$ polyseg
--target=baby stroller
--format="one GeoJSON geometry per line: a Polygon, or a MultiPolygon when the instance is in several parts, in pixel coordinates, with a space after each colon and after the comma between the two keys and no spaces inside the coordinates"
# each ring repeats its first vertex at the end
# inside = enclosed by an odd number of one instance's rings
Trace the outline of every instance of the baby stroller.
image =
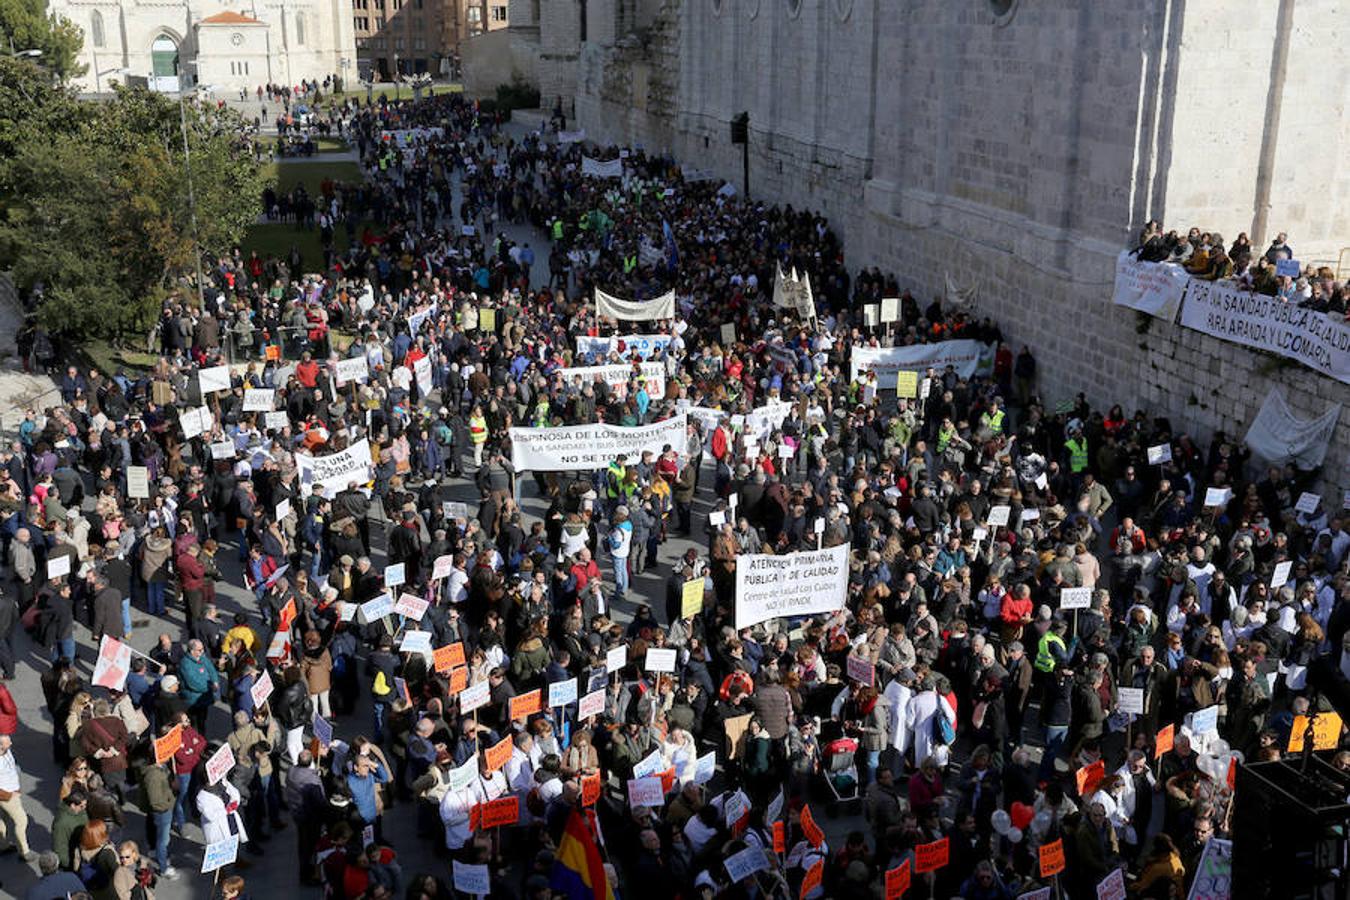
{"type": "Polygon", "coordinates": [[[824,778],[834,799],[827,802],[826,812],[829,817],[837,816],[840,804],[861,800],[858,772],[855,763],[855,757],[859,747],[858,741],[850,737],[840,736],[828,742],[824,749],[824,778]]]}

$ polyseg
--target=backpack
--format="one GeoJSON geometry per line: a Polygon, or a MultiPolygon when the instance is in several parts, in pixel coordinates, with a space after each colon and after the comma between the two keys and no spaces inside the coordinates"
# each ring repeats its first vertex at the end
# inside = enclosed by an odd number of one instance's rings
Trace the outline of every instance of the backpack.
{"type": "Polygon", "coordinates": [[[949,745],[955,741],[956,735],[954,725],[940,699],[937,709],[933,717],[933,741],[945,745],[949,745]]]}
{"type": "Polygon", "coordinates": [[[109,885],[109,876],[106,870],[97,865],[97,860],[109,847],[105,846],[91,859],[84,861],[80,866],[77,874],[84,886],[92,891],[102,890],[109,885]]]}
{"type": "Polygon", "coordinates": [[[377,696],[382,697],[390,693],[391,688],[384,672],[381,670],[376,673],[372,689],[372,693],[377,696]]]}

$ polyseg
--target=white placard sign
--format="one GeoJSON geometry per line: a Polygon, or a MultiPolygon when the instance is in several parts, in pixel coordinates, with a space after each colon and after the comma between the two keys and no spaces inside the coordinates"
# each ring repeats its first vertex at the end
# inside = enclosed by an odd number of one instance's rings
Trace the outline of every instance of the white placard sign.
{"type": "Polygon", "coordinates": [[[1295,511],[1308,515],[1313,515],[1321,501],[1321,495],[1309,492],[1302,492],[1299,497],[1295,505],[1295,511]]]}
{"type": "Polygon", "coordinates": [[[605,692],[603,688],[591,692],[581,697],[578,706],[578,719],[584,719],[590,716],[603,713],[605,706],[605,692]]]}
{"type": "Polygon", "coordinates": [[[264,412],[271,411],[275,404],[275,389],[255,389],[249,388],[244,390],[243,407],[244,412],[260,411],[264,412]]]}
{"type": "Polygon", "coordinates": [[[429,606],[429,602],[421,597],[408,593],[401,593],[394,606],[394,612],[416,621],[420,622],[429,606]]]}
{"type": "Polygon", "coordinates": [[[766,870],[768,867],[763,848],[756,844],[728,856],[724,860],[725,867],[731,882],[736,883],[752,876],[757,872],[766,870]]]}
{"type": "Polygon", "coordinates": [[[1002,527],[1007,525],[1010,519],[1011,510],[1010,506],[1002,505],[1004,506],[995,506],[990,509],[987,520],[988,525],[994,527],[1002,527]]]}
{"type": "Polygon", "coordinates": [[[1171,444],[1164,443],[1147,448],[1147,461],[1149,465],[1162,465],[1170,462],[1173,460],[1171,444]]]}
{"type": "Polygon", "coordinates": [[[384,576],[385,586],[389,588],[397,587],[403,585],[406,579],[406,563],[398,563],[386,566],[384,576]]]}
{"type": "Polygon", "coordinates": [[[433,385],[432,376],[432,367],[430,358],[424,356],[415,360],[412,368],[422,398],[426,397],[432,390],[433,385]]]}
{"type": "Polygon", "coordinates": [[[780,555],[758,554],[738,555],[736,566],[736,628],[744,628],[772,618],[802,616],[843,609],[847,597],[849,546],[845,544],[836,547],[780,555]]]}
{"type": "Polygon", "coordinates": [[[69,574],[71,570],[71,555],[65,554],[47,557],[46,570],[47,580],[50,581],[69,574]]]}
{"type": "Polygon", "coordinates": [[[232,835],[220,841],[207,845],[204,851],[201,873],[208,874],[236,862],[239,843],[239,835],[232,835]]]}
{"type": "Polygon", "coordinates": [[[1128,307],[1171,322],[1175,321],[1189,278],[1183,266],[1168,263],[1139,261],[1130,250],[1123,250],[1117,258],[1113,297],[1113,304],[1128,307]]]}
{"type": "Polygon", "coordinates": [[[882,322],[887,323],[892,323],[898,321],[900,317],[900,298],[896,297],[882,298],[880,305],[882,322]]]}
{"type": "Polygon", "coordinates": [[[250,689],[250,696],[255,707],[260,707],[264,704],[274,691],[274,685],[270,675],[271,674],[264,670],[254,683],[250,689]]]}
{"type": "Polygon", "coordinates": [[[576,701],[578,690],[577,679],[574,677],[566,680],[550,683],[547,700],[549,708],[554,708],[567,705],[576,701]]]}
{"type": "Polygon", "coordinates": [[[628,780],[628,791],[630,807],[634,809],[641,807],[660,807],[664,805],[664,793],[661,777],[642,777],[628,780]]]}
{"type": "Polygon", "coordinates": [[[210,452],[213,460],[227,460],[234,459],[236,455],[236,449],[233,441],[229,440],[210,443],[210,452]]]}
{"type": "Polygon", "coordinates": [[[376,621],[393,612],[394,606],[394,601],[390,593],[386,592],[360,605],[360,611],[363,622],[368,624],[376,621]]]}
{"type": "Polygon", "coordinates": [[[1277,590],[1288,582],[1292,569],[1293,563],[1290,559],[1277,563],[1273,571],[1270,583],[1271,590],[1277,590]]]}
{"type": "Polygon", "coordinates": [[[653,750],[643,759],[633,767],[633,777],[640,778],[655,775],[664,769],[665,763],[662,752],[659,748],[653,750]]]}
{"type": "Polygon", "coordinates": [[[264,416],[264,426],[267,431],[281,431],[289,426],[289,418],[287,413],[283,411],[277,412],[267,412],[264,416]]]}
{"type": "Polygon", "coordinates": [[[127,496],[132,499],[148,499],[150,495],[149,484],[148,468],[143,466],[129,466],[127,470],[127,496]]]}
{"type": "Polygon", "coordinates": [[[613,673],[623,668],[627,663],[628,646],[624,643],[609,649],[606,654],[606,669],[608,673],[613,673]]]}
{"type": "Polygon", "coordinates": [[[365,356],[338,360],[335,366],[335,381],[338,386],[343,386],[354,381],[364,382],[368,380],[369,374],[368,364],[365,356]]]}
{"type": "Polygon", "coordinates": [[[1226,505],[1231,497],[1231,489],[1226,487],[1211,487],[1206,489],[1204,504],[1205,507],[1220,507],[1226,505]]]}
{"type": "Polygon", "coordinates": [[[215,753],[207,760],[205,769],[209,786],[219,782],[234,767],[236,760],[234,752],[227,742],[221,745],[215,753]]]}
{"type": "Polygon", "coordinates": [[[1066,610],[1089,609],[1093,589],[1084,587],[1066,587],[1060,589],[1060,610],[1066,610]]]}
{"type": "Polygon", "coordinates": [[[212,393],[231,391],[231,378],[228,366],[220,366],[203,368],[198,371],[200,390],[203,397],[212,393]]]}
{"type": "Polygon", "coordinates": [[[458,695],[461,714],[467,714],[487,704],[490,698],[490,684],[489,680],[483,680],[466,688],[458,695]]]}
{"type": "Polygon", "coordinates": [[[468,864],[453,859],[453,883],[455,891],[478,897],[488,897],[491,893],[491,882],[488,864],[468,864]]]}
{"type": "Polygon", "coordinates": [[[289,516],[291,512],[291,504],[290,499],[283,499],[276,504],[274,510],[274,520],[280,522],[289,516]]]}
{"type": "Polygon", "coordinates": [[[674,649],[660,648],[649,648],[646,655],[644,668],[651,672],[675,672],[678,650],[674,649]]]}
{"type": "Polygon", "coordinates": [[[716,771],[716,751],[711,751],[706,754],[697,758],[696,763],[694,779],[696,783],[704,784],[711,780],[714,776],[716,771]]]}
{"type": "Polygon", "coordinates": [[[1123,687],[1118,689],[1117,694],[1118,701],[1117,705],[1120,712],[1128,714],[1139,715],[1144,715],[1144,688],[1127,688],[1123,687]]]}
{"type": "Polygon", "coordinates": [[[638,460],[645,450],[659,456],[668,444],[682,457],[686,452],[686,415],[680,414],[665,421],[631,428],[598,423],[554,428],[511,428],[512,462],[516,471],[586,471],[604,468],[621,453],[638,460]]]}
{"type": "Polygon", "coordinates": [[[319,458],[297,453],[294,458],[299,471],[301,484],[309,486],[313,491],[331,497],[344,490],[353,482],[361,486],[370,480],[371,455],[368,439],[364,439],[343,450],[319,458]]]}
{"type": "Polygon", "coordinates": [[[405,631],[399,648],[400,652],[412,652],[426,654],[432,654],[432,640],[433,636],[431,632],[416,630],[405,631]]]}

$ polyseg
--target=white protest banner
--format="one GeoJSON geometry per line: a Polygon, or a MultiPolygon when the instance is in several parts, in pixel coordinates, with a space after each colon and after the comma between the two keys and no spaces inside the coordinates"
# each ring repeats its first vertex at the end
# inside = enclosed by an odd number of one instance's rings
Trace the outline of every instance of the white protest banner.
{"type": "Polygon", "coordinates": [[[608,649],[606,656],[606,668],[607,672],[612,673],[622,669],[627,663],[628,646],[625,644],[621,644],[608,649]]]}
{"type": "Polygon", "coordinates": [[[856,380],[863,372],[871,371],[876,373],[880,388],[890,390],[896,389],[896,373],[902,370],[923,371],[931,367],[941,372],[949,365],[953,366],[957,375],[963,378],[972,377],[980,363],[982,352],[978,341],[962,339],[929,344],[888,348],[853,347],[850,358],[851,371],[850,378],[856,380]]]}
{"type": "Polygon", "coordinates": [[[294,457],[300,476],[300,484],[309,486],[312,491],[331,497],[344,490],[352,483],[363,485],[370,480],[369,473],[371,458],[369,443],[366,438],[343,450],[321,457],[310,456],[298,453],[294,457]]]}
{"type": "Polygon", "coordinates": [[[686,452],[686,417],[682,414],[654,424],[630,428],[599,423],[555,428],[511,428],[512,462],[516,471],[585,471],[605,468],[619,454],[625,454],[631,459],[639,459],[645,450],[659,456],[667,444],[683,457],[686,452]]]}
{"type": "Polygon", "coordinates": [[[1201,857],[1196,867],[1195,876],[1188,900],[1229,900],[1233,896],[1232,877],[1232,841],[1215,838],[1211,838],[1204,846],[1201,857]]]}
{"type": "Polygon", "coordinates": [[[849,546],[845,544],[837,547],[779,555],[759,554],[738,555],[736,565],[736,628],[744,628],[775,617],[794,617],[834,611],[844,607],[847,595],[849,546]]]}
{"type": "Polygon", "coordinates": [[[1282,300],[1278,297],[1244,291],[1236,282],[1211,282],[1192,279],[1188,288],[1181,316],[1182,325],[1220,339],[1263,350],[1294,360],[1322,374],[1350,384],[1350,326],[1325,314],[1282,300]]]}
{"type": "Polygon", "coordinates": [[[1202,735],[1217,732],[1218,722],[1217,718],[1219,709],[1217,704],[1190,714],[1190,728],[1193,734],[1202,735]]]}
{"type": "Polygon", "coordinates": [[[438,580],[446,578],[452,573],[453,569],[454,557],[450,554],[445,554],[436,558],[433,564],[433,568],[431,580],[438,580]]]}
{"type": "Polygon", "coordinates": [[[231,378],[228,366],[221,365],[212,367],[202,368],[198,372],[200,391],[203,396],[213,393],[231,391],[231,378]]]}
{"type": "Polygon", "coordinates": [[[1144,688],[1130,688],[1120,687],[1117,692],[1118,701],[1117,706],[1118,710],[1123,713],[1137,715],[1144,715],[1144,688]]]}
{"type": "Polygon", "coordinates": [[[900,320],[900,298],[896,297],[882,298],[880,306],[881,312],[881,321],[885,323],[892,323],[900,320]]]}
{"type": "Polygon", "coordinates": [[[122,690],[130,668],[132,650],[130,646],[105,634],[101,639],[98,657],[92,678],[92,684],[114,690],[122,690]]]}
{"type": "Polygon", "coordinates": [[[1174,323],[1190,278],[1183,267],[1168,263],[1142,262],[1133,257],[1130,251],[1122,251],[1117,258],[1113,303],[1141,311],[1174,323]]]}
{"type": "Polygon", "coordinates": [[[1277,590],[1288,582],[1289,576],[1292,570],[1293,564],[1292,560],[1285,560],[1278,563],[1275,567],[1271,576],[1270,585],[1271,590],[1277,590]]]}
{"type": "Polygon", "coordinates": [[[1302,492],[1299,497],[1295,505],[1295,511],[1309,515],[1314,515],[1321,500],[1320,494],[1308,492],[1302,492]]]}
{"type": "Polygon", "coordinates": [[[1226,487],[1211,487],[1206,489],[1204,504],[1205,507],[1221,507],[1227,504],[1231,498],[1231,489],[1226,487]]]}
{"type": "Polygon", "coordinates": [[[384,574],[384,583],[387,588],[392,588],[400,586],[404,584],[406,580],[406,563],[398,563],[386,566],[384,574]]]}
{"type": "Polygon", "coordinates": [[[694,779],[696,783],[705,784],[714,777],[716,769],[716,752],[715,750],[697,758],[694,779]]]}
{"type": "Polygon", "coordinates": [[[64,554],[48,557],[46,564],[46,575],[48,582],[55,579],[69,574],[71,570],[71,555],[64,554]]]}
{"type": "Polygon", "coordinates": [[[360,605],[359,609],[363,623],[372,623],[392,613],[394,609],[394,601],[392,596],[388,591],[360,605]]]}
{"type": "Polygon", "coordinates": [[[244,390],[243,411],[258,411],[267,412],[273,409],[275,398],[275,390],[271,389],[249,389],[244,390]]]}
{"type": "Polygon", "coordinates": [[[678,650],[674,649],[660,648],[649,648],[646,655],[644,668],[650,672],[675,672],[678,650]]]}
{"type": "Polygon", "coordinates": [[[549,683],[547,703],[549,708],[554,708],[567,705],[577,700],[578,688],[576,677],[565,680],[549,683]]]}
{"type": "Polygon", "coordinates": [[[490,698],[490,682],[485,679],[464,689],[458,696],[461,714],[467,714],[487,704],[490,698]]]}
{"type": "Polygon", "coordinates": [[[623,165],[622,160],[617,158],[612,160],[602,161],[583,155],[582,162],[582,175],[587,177],[606,178],[621,178],[623,174],[623,165]]]}
{"type": "Polygon", "coordinates": [[[267,671],[263,671],[250,688],[250,696],[255,708],[260,707],[264,704],[274,691],[274,685],[270,675],[267,671]]]}
{"type": "Polygon", "coordinates": [[[732,883],[736,883],[752,876],[757,872],[766,870],[768,866],[763,849],[756,844],[728,856],[724,860],[724,865],[732,883]]]}
{"type": "Polygon", "coordinates": [[[148,499],[150,495],[148,475],[148,468],[143,466],[128,466],[127,471],[127,496],[132,499],[148,499]]]}
{"type": "Polygon", "coordinates": [[[1147,448],[1147,461],[1149,465],[1162,465],[1171,462],[1173,458],[1171,444],[1164,443],[1147,448]]]}
{"type": "Polygon", "coordinates": [[[594,294],[597,316],[606,317],[622,321],[651,321],[673,319],[675,314],[675,294],[673,290],[659,297],[646,301],[628,301],[606,293],[596,288],[594,294]]]}
{"type": "Polygon", "coordinates": [[[279,431],[285,429],[289,424],[288,414],[282,410],[278,412],[267,412],[264,416],[264,426],[267,431],[279,431]]]}
{"type": "Polygon", "coordinates": [[[628,791],[630,807],[634,809],[641,807],[660,807],[664,805],[664,792],[662,788],[662,779],[658,777],[641,777],[628,780],[628,791]]]}
{"type": "Polygon", "coordinates": [[[235,766],[236,758],[233,750],[228,743],[224,743],[218,749],[207,761],[205,769],[209,785],[215,785],[235,766]]]}
{"type": "Polygon", "coordinates": [[[366,382],[369,377],[369,368],[365,355],[358,357],[338,360],[335,366],[335,381],[338,386],[344,386],[352,381],[366,382]]]}
{"type": "Polygon", "coordinates": [[[1279,387],[1272,387],[1244,437],[1244,442],[1256,456],[1268,462],[1281,465],[1293,463],[1304,469],[1313,469],[1322,465],[1337,425],[1342,408],[1342,404],[1334,404],[1314,419],[1301,419],[1290,410],[1279,387]]]}
{"type": "Polygon", "coordinates": [[[672,339],[671,335],[653,334],[633,334],[635,335],[593,336],[576,336],[576,353],[580,356],[590,353],[595,355],[597,359],[605,358],[611,353],[617,353],[627,360],[635,353],[641,360],[646,360],[665,351],[672,339]]]}
{"type": "Polygon", "coordinates": [[[1117,867],[1112,869],[1111,873],[1098,884],[1096,890],[1097,900],[1127,900],[1127,891],[1124,878],[1124,869],[1117,867]]]}
{"type": "MultiPolygon", "coordinates": [[[[433,315],[438,311],[438,303],[433,303],[425,308],[409,315],[408,320],[409,334],[416,336],[421,329],[423,324],[433,315]]],[[[468,230],[464,232],[467,236],[471,236],[475,233],[472,226],[463,226],[468,230]]]]}
{"type": "Polygon", "coordinates": [[[414,361],[412,369],[422,398],[426,397],[433,389],[431,359],[424,356],[414,361]]]}
{"type": "Polygon", "coordinates": [[[782,424],[791,413],[794,404],[783,402],[770,402],[764,406],[755,408],[744,417],[744,428],[747,435],[753,435],[759,442],[765,442],[770,438],[774,430],[781,428],[782,424]]]}
{"type": "Polygon", "coordinates": [[[433,653],[432,642],[433,636],[430,631],[410,630],[404,633],[399,649],[400,652],[411,652],[429,654],[433,653]]]}
{"type": "Polygon", "coordinates": [[[233,441],[229,440],[210,443],[210,451],[213,460],[227,460],[234,459],[236,455],[236,449],[233,441]]]}
{"type": "Polygon", "coordinates": [[[665,766],[663,755],[659,748],[653,750],[633,767],[633,777],[640,778],[655,775],[661,771],[665,766]]]}
{"type": "Polygon", "coordinates": [[[986,524],[993,527],[997,527],[1006,526],[1009,522],[1011,510],[1011,506],[995,506],[990,509],[986,524]]]}
{"type": "Polygon", "coordinates": [[[407,593],[401,593],[393,607],[394,612],[420,622],[429,606],[428,601],[413,594],[407,593]]]}
{"type": "Polygon", "coordinates": [[[1066,610],[1089,609],[1093,589],[1084,587],[1066,587],[1060,589],[1060,610],[1066,610]]]}
{"type": "Polygon", "coordinates": [[[579,143],[586,141],[586,133],[584,129],[569,131],[558,131],[556,134],[556,140],[558,144],[579,143]]]}
{"type": "MultiPolygon", "coordinates": [[[[564,368],[558,369],[555,374],[563,379],[564,384],[573,385],[579,378],[582,385],[592,384],[598,377],[608,385],[615,396],[621,399],[626,398],[630,379],[634,377],[633,366],[629,364],[596,365],[595,366],[564,368]]],[[[654,400],[664,399],[665,393],[665,366],[659,362],[642,362],[640,366],[640,377],[649,397],[654,400]]]]}
{"type": "Polygon", "coordinates": [[[240,836],[236,834],[214,843],[207,845],[204,851],[201,873],[208,874],[236,862],[240,836]]]}
{"type": "Polygon", "coordinates": [[[468,864],[453,859],[453,886],[456,891],[476,897],[486,897],[491,894],[491,882],[488,864],[468,864]]]}
{"type": "Polygon", "coordinates": [[[584,719],[590,716],[602,713],[605,707],[605,693],[604,688],[590,692],[581,697],[578,706],[578,719],[584,719]]]}

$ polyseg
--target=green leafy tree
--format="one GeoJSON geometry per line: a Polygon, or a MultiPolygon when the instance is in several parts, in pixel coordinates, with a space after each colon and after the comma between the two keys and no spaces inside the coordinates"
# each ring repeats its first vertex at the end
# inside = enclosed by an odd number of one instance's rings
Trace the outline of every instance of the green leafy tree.
{"type": "MultiPolygon", "coordinates": [[[[53,90],[46,100],[61,107],[61,115],[49,115],[39,98],[30,128],[17,128],[8,134],[14,150],[0,165],[0,183],[12,191],[0,225],[0,264],[10,265],[20,285],[44,288],[40,319],[52,330],[76,338],[103,336],[119,340],[145,333],[169,290],[186,288],[186,279],[195,274],[195,252],[222,253],[231,248],[255,219],[263,178],[248,146],[240,140],[239,119],[232,113],[178,102],[140,89],[118,89],[112,101],[98,104],[66,103],[66,94],[53,90]]],[[[0,126],[0,144],[7,137],[0,126]]]]}
{"type": "Polygon", "coordinates": [[[83,44],[83,32],[78,26],[63,17],[47,15],[45,0],[0,0],[0,52],[11,54],[28,50],[41,50],[41,65],[61,81],[82,74],[87,67],[79,64],[76,59],[83,44]]]}

